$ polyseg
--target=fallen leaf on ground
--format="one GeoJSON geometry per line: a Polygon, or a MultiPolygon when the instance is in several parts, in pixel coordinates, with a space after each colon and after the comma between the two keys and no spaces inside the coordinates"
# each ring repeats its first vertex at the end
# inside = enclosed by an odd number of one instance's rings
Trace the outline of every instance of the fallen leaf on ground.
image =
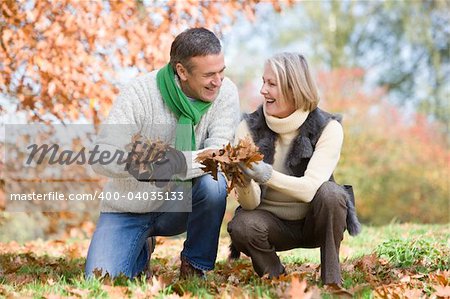
{"type": "Polygon", "coordinates": [[[436,292],[433,294],[435,295],[439,298],[450,298],[450,286],[433,286],[436,292]]]}
{"type": "Polygon", "coordinates": [[[339,296],[341,298],[353,298],[353,296],[354,294],[340,286],[335,284],[328,284],[330,285],[325,285],[324,290],[324,291],[329,293],[333,295],[339,296]]]}
{"type": "Polygon", "coordinates": [[[312,298],[314,292],[306,290],[308,286],[305,280],[300,281],[298,277],[297,276],[293,276],[291,282],[291,284],[289,292],[290,298],[301,299],[308,299],[312,298]]]}
{"type": "Polygon", "coordinates": [[[88,291],[90,290],[82,290],[82,289],[66,287],[66,291],[70,294],[78,296],[82,298],[87,298],[90,292],[88,291]]]}
{"type": "Polygon", "coordinates": [[[107,293],[108,293],[109,298],[118,298],[116,299],[127,297],[127,293],[129,292],[128,288],[124,286],[118,286],[102,285],[102,290],[103,290],[107,293]]]}

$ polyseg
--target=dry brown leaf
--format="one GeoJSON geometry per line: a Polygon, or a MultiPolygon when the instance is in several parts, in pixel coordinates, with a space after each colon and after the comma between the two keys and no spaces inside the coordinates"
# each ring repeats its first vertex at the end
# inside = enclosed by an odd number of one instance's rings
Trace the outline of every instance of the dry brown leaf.
{"type": "Polygon", "coordinates": [[[450,286],[434,286],[434,289],[437,291],[433,294],[435,295],[439,298],[450,298],[450,286]]]}
{"type": "Polygon", "coordinates": [[[55,294],[48,294],[43,297],[46,299],[59,299],[68,298],[65,296],[63,296],[55,294]]]}
{"type": "Polygon", "coordinates": [[[376,254],[375,253],[373,254],[364,256],[359,260],[356,262],[355,267],[359,269],[366,274],[366,278],[371,285],[376,286],[378,283],[378,278],[372,273],[375,267],[379,264],[379,260],[376,254]]]}
{"type": "Polygon", "coordinates": [[[6,199],[5,194],[3,190],[0,190],[0,211],[3,211],[5,209],[6,205],[6,199]]]}
{"type": "Polygon", "coordinates": [[[118,286],[102,285],[102,290],[103,290],[108,294],[109,298],[113,298],[113,299],[117,298],[118,299],[128,297],[127,295],[129,291],[129,290],[127,287],[123,286],[118,286]]]}
{"type": "Polygon", "coordinates": [[[400,282],[403,283],[407,283],[411,282],[411,277],[408,275],[404,275],[400,277],[400,282]]]}
{"type": "Polygon", "coordinates": [[[375,292],[375,297],[378,298],[423,298],[425,297],[420,290],[418,293],[417,290],[408,288],[409,287],[405,284],[401,283],[399,284],[395,284],[383,285],[378,287],[374,290],[375,292]]]}
{"type": "Polygon", "coordinates": [[[450,285],[450,270],[445,270],[447,271],[437,271],[436,273],[432,273],[429,275],[431,280],[431,281],[439,283],[439,285],[446,286],[450,285]]]}
{"type": "Polygon", "coordinates": [[[211,174],[216,181],[218,179],[217,175],[218,171],[218,167],[217,162],[211,159],[206,159],[202,164],[205,166],[201,169],[205,172],[211,172],[211,174]]]}
{"type": "Polygon", "coordinates": [[[421,290],[417,289],[407,289],[409,290],[405,290],[404,293],[405,298],[410,299],[412,299],[423,298],[424,296],[421,290]]]}
{"type": "Polygon", "coordinates": [[[240,163],[245,164],[248,168],[252,162],[257,162],[263,160],[263,155],[260,153],[258,148],[248,136],[247,138],[239,140],[238,144],[234,147],[229,143],[221,149],[210,149],[200,152],[197,156],[196,161],[204,165],[202,169],[205,172],[210,172],[216,181],[219,168],[225,175],[228,182],[227,191],[230,192],[237,186],[243,187],[245,184],[245,179],[244,175],[239,167],[240,163]]]}
{"type": "Polygon", "coordinates": [[[324,289],[325,289],[325,291],[340,298],[353,298],[353,296],[354,294],[340,286],[335,284],[330,284],[332,285],[326,285],[324,289]]]}
{"type": "Polygon", "coordinates": [[[67,257],[71,259],[74,259],[82,257],[82,249],[80,245],[76,243],[67,246],[64,252],[67,257]]]}
{"type": "Polygon", "coordinates": [[[154,141],[139,134],[133,134],[131,142],[125,148],[132,153],[132,160],[138,163],[152,163],[157,162],[164,158],[165,153],[169,147],[169,145],[160,140],[154,141]]]}
{"type": "Polygon", "coordinates": [[[89,295],[90,291],[88,290],[84,290],[76,288],[68,287],[66,287],[66,290],[69,294],[74,295],[81,298],[87,298],[89,295]]]}
{"type": "Polygon", "coordinates": [[[154,275],[152,278],[151,288],[150,286],[149,290],[152,295],[156,295],[157,294],[162,290],[165,288],[165,283],[164,283],[162,278],[156,278],[154,275]]]}
{"type": "Polygon", "coordinates": [[[131,166],[139,166],[139,174],[149,173],[149,177],[153,170],[153,164],[165,159],[165,154],[169,147],[169,145],[163,141],[159,140],[154,141],[139,134],[134,134],[132,137],[131,142],[125,146],[125,149],[131,153],[131,166]]]}
{"type": "Polygon", "coordinates": [[[298,276],[293,276],[291,282],[290,290],[289,292],[290,298],[301,299],[308,299],[312,298],[313,292],[307,290],[308,285],[307,284],[305,280],[300,281],[298,276]]]}
{"type": "Polygon", "coordinates": [[[248,296],[244,294],[244,292],[242,288],[241,287],[237,287],[233,285],[227,287],[227,291],[225,295],[227,296],[221,298],[248,298],[248,296]]]}

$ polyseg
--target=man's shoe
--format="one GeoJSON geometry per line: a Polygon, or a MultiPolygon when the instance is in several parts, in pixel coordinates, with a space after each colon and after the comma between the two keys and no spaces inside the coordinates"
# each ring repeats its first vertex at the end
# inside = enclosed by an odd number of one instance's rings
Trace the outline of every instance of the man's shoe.
{"type": "Polygon", "coordinates": [[[143,271],[147,278],[151,278],[153,274],[152,272],[151,265],[151,256],[154,251],[156,244],[156,237],[151,236],[147,240],[149,250],[147,263],[143,271]]]}
{"type": "Polygon", "coordinates": [[[204,280],[206,279],[206,275],[205,271],[198,269],[194,267],[189,263],[185,257],[181,256],[180,278],[181,279],[187,279],[195,277],[197,277],[204,280]]]}

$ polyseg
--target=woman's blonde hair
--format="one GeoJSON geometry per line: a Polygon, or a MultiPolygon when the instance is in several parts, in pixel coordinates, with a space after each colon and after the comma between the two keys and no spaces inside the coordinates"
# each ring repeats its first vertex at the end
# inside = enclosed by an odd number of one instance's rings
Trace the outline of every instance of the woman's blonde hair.
{"type": "Polygon", "coordinates": [[[279,90],[286,101],[293,99],[296,110],[300,109],[304,111],[312,111],[317,107],[319,100],[319,94],[315,83],[310,73],[306,59],[300,53],[289,53],[285,52],[276,55],[268,59],[266,63],[270,65],[276,76],[279,90]]]}

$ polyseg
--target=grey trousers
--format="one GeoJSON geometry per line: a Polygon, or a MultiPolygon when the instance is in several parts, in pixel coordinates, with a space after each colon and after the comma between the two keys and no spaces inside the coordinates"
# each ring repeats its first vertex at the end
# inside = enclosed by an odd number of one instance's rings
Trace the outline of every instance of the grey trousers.
{"type": "Polygon", "coordinates": [[[342,187],[333,182],[325,182],[319,189],[310,204],[309,211],[304,219],[296,221],[283,220],[266,210],[244,210],[239,207],[236,211],[235,215],[228,225],[228,230],[235,248],[251,258],[254,269],[259,276],[267,274],[271,277],[277,277],[285,271],[276,252],[297,248],[315,248],[320,247],[321,261],[321,279],[324,284],[342,284],[339,256],[339,249],[346,226],[347,207],[346,202],[347,194],[342,187]]]}

